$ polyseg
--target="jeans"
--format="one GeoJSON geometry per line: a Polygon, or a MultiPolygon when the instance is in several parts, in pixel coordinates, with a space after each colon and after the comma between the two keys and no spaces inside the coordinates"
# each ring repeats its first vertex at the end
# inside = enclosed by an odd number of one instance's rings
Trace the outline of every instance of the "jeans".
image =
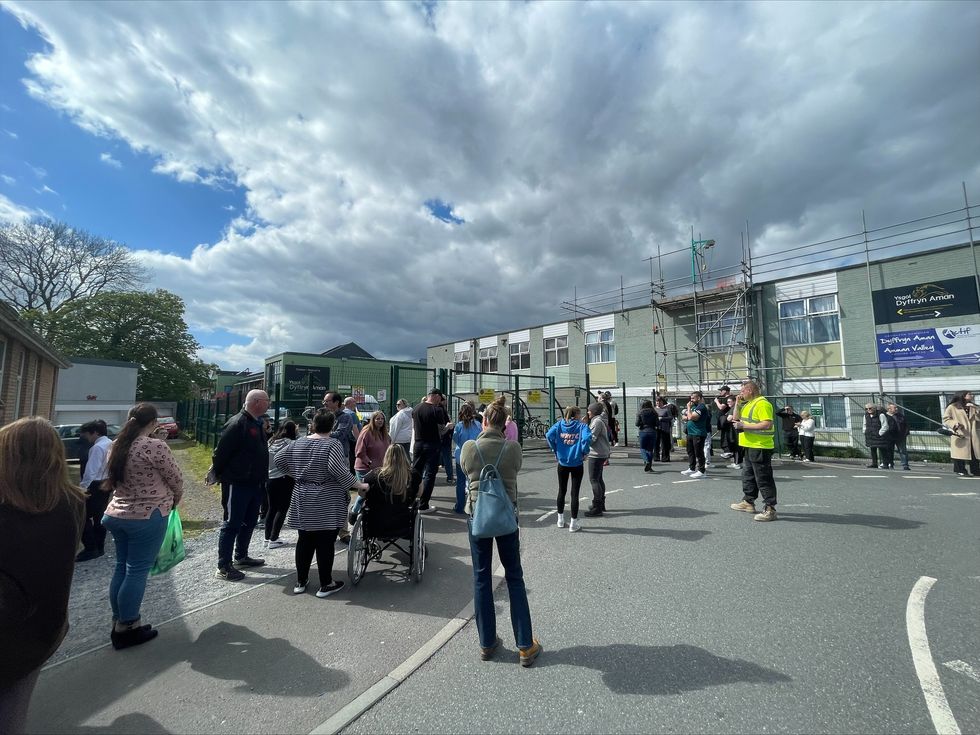
{"type": "Polygon", "coordinates": [[[495,539],[500,560],[504,567],[510,602],[511,621],[516,643],[519,648],[527,648],[533,645],[531,619],[520,556],[519,530],[506,536],[484,539],[475,538],[472,534],[472,520],[468,522],[470,544],[474,574],[474,600],[475,618],[481,647],[488,648],[493,646],[496,640],[496,619],[493,595],[492,565],[493,561],[493,544],[495,539]]]}
{"type": "Polygon", "coordinates": [[[416,441],[414,449],[413,465],[413,495],[417,496],[420,482],[422,488],[420,503],[422,508],[427,508],[434,489],[435,481],[439,466],[441,451],[441,444],[431,443],[424,443],[416,441]]]}
{"type": "Polygon", "coordinates": [[[641,430],[639,433],[639,441],[642,457],[645,464],[649,464],[653,461],[657,446],[658,440],[658,432],[650,430],[641,430]]]}
{"type": "Polygon", "coordinates": [[[706,437],[688,434],[687,439],[687,452],[689,465],[689,469],[693,471],[696,470],[704,472],[705,468],[705,441],[706,437]]]}
{"type": "Polygon", "coordinates": [[[657,434],[658,438],[656,453],[659,460],[665,462],[669,461],[669,457],[672,444],[672,437],[669,429],[661,428],[657,434]]]}
{"type": "Polygon", "coordinates": [[[559,514],[563,514],[565,506],[565,502],[569,478],[571,478],[571,518],[578,519],[579,501],[581,484],[584,474],[584,468],[582,465],[571,467],[559,465],[557,469],[559,485],[557,500],[557,510],[559,514]]]}
{"type": "Polygon", "coordinates": [[[895,440],[895,449],[898,453],[902,464],[902,469],[909,469],[909,457],[907,447],[907,439],[904,437],[895,440]]]}
{"type": "Polygon", "coordinates": [[[605,499],[606,489],[603,477],[603,468],[607,458],[603,457],[589,457],[589,477],[593,493],[593,508],[605,511],[605,499]]]}
{"type": "Polygon", "coordinates": [[[109,598],[113,619],[125,623],[132,623],[140,618],[140,609],[149,572],[160,550],[169,520],[156,508],[148,519],[124,519],[106,515],[102,519],[102,523],[112,535],[115,543],[116,563],[114,573],[109,588],[109,598]]]}
{"type": "Polygon", "coordinates": [[[463,514],[465,507],[468,485],[468,477],[463,471],[458,462],[455,465],[456,479],[455,477],[456,489],[456,503],[454,507],[454,512],[463,514]]]}
{"type": "Polygon", "coordinates": [[[265,528],[265,539],[270,540],[278,539],[285,521],[291,499],[294,486],[294,478],[288,477],[269,479],[268,487],[269,508],[265,528]]]}
{"type": "Polygon", "coordinates": [[[440,450],[440,464],[446,469],[446,478],[448,482],[454,482],[454,478],[453,473],[455,465],[451,442],[442,442],[440,450]]]}
{"type": "Polygon", "coordinates": [[[85,506],[85,522],[81,539],[86,551],[104,551],[106,536],[107,532],[101,521],[111,496],[110,492],[100,490],[101,481],[97,481],[90,484],[85,506]]]}
{"type": "Polygon", "coordinates": [[[228,516],[220,528],[218,544],[218,565],[220,569],[232,563],[232,551],[236,560],[247,557],[252,533],[256,525],[260,504],[266,488],[260,484],[233,483],[229,484],[228,516]]]}
{"type": "Polygon", "coordinates": [[[742,465],[742,480],[744,501],[754,504],[761,491],[766,506],[775,507],[777,502],[776,493],[776,487],[773,476],[771,464],[773,449],[764,449],[745,447],[745,455],[742,465]]]}
{"type": "Polygon", "coordinates": [[[308,531],[299,530],[295,553],[295,562],[297,570],[297,579],[300,584],[308,582],[310,569],[314,554],[316,557],[321,588],[332,583],[332,571],[335,553],[335,544],[339,529],[308,531]]]}
{"type": "Polygon", "coordinates": [[[805,459],[812,461],[814,461],[814,452],[813,452],[815,437],[804,436],[800,436],[800,440],[802,448],[802,453],[805,459]]]}

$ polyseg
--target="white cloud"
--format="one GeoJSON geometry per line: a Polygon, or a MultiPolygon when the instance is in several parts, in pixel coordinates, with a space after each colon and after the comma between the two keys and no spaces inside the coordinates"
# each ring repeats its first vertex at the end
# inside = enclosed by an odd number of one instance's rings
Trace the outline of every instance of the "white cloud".
{"type": "Polygon", "coordinates": [[[50,194],[58,196],[58,192],[46,185],[41,186],[43,187],[38,188],[34,188],[34,191],[38,194],[50,194]]]}
{"type": "Polygon", "coordinates": [[[100,154],[100,161],[109,166],[113,168],[119,169],[123,168],[121,162],[114,158],[109,152],[104,152],[100,154]]]}
{"type": "Polygon", "coordinates": [[[42,167],[32,165],[28,163],[27,166],[33,173],[37,179],[42,179],[46,177],[48,172],[42,167]]]}
{"type": "MultiPolygon", "coordinates": [[[[427,16],[411,3],[5,4],[44,35],[51,47],[29,60],[28,90],[87,129],[155,156],[157,172],[184,181],[220,186],[229,181],[246,188],[246,209],[218,242],[200,245],[189,258],[145,252],[158,284],[183,295],[191,323],[247,335],[248,342],[203,353],[230,367],[257,367],[263,356],[280,350],[315,351],[352,339],[378,355],[421,356],[425,345],[560,318],[557,305],[578,285],[580,294],[618,287],[620,274],[639,281],[656,246],[682,247],[692,227],[717,241],[715,263],[739,261],[739,232],[750,219],[755,253],[769,252],[852,229],[864,208],[878,225],[956,207],[960,180],[980,194],[980,96],[972,93],[980,77],[979,4],[850,4],[845,14],[832,5],[788,3],[712,4],[613,3],[442,3],[427,16]],[[461,226],[432,218],[422,203],[433,198],[452,203],[461,226]]],[[[664,262],[667,272],[682,273],[690,264],[682,254],[664,262]]]]}
{"type": "Polygon", "coordinates": [[[14,177],[4,174],[0,174],[0,178],[4,183],[8,185],[12,185],[16,184],[16,180],[14,177]]]}
{"type": "Polygon", "coordinates": [[[0,223],[14,223],[23,221],[42,214],[41,210],[36,210],[24,207],[15,203],[1,193],[0,195],[0,223]]]}
{"type": "Polygon", "coordinates": [[[5,129],[2,131],[10,138],[15,140],[19,138],[18,134],[15,132],[5,129]]]}

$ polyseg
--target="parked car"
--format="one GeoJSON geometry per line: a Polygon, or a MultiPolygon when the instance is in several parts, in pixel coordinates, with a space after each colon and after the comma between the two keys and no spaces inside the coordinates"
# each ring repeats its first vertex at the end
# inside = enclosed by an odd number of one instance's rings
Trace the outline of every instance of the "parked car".
{"type": "MultiPolygon", "coordinates": [[[[89,445],[81,439],[79,431],[82,424],[65,424],[54,426],[63,442],[67,460],[79,460],[83,455],[87,455],[89,445]]],[[[121,429],[118,425],[107,425],[108,438],[114,439],[121,429]]]]}
{"type": "Polygon", "coordinates": [[[380,405],[373,395],[365,394],[363,401],[356,403],[356,411],[363,426],[369,423],[374,413],[381,410],[380,405]]]}
{"type": "Polygon", "coordinates": [[[179,437],[179,426],[175,419],[172,416],[158,417],[158,426],[161,428],[166,429],[167,433],[167,439],[173,439],[179,437]]]}

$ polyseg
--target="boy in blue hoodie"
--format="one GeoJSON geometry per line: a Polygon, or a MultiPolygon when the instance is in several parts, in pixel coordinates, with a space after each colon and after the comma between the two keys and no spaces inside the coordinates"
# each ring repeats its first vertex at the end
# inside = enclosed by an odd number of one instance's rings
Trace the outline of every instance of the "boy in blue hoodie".
{"type": "Polygon", "coordinates": [[[579,503],[580,488],[584,473],[584,458],[588,455],[592,436],[589,427],[581,421],[581,409],[575,405],[565,409],[565,418],[557,423],[548,430],[546,438],[558,461],[557,467],[559,486],[557,500],[558,519],[556,524],[560,528],[564,527],[564,509],[569,477],[572,481],[570,533],[580,529],[577,519],[579,503]]]}

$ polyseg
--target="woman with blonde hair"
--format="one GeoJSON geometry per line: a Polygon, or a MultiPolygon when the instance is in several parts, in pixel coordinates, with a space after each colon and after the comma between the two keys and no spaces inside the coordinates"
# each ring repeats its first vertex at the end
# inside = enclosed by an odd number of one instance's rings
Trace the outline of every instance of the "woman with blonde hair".
{"type": "Polygon", "coordinates": [[[367,473],[364,478],[367,489],[358,491],[361,499],[365,499],[369,507],[376,509],[371,514],[372,535],[385,536],[397,534],[410,527],[411,519],[410,508],[415,498],[412,492],[413,482],[412,468],[402,447],[396,444],[391,444],[386,451],[381,465],[367,473]]]}
{"type": "Polygon", "coordinates": [[[107,486],[113,493],[102,522],[113,536],[116,552],[116,565],[109,589],[109,600],[112,612],[113,628],[109,638],[116,650],[143,644],[156,637],[159,633],[149,625],[140,625],[140,610],[148,575],[162,544],[171,510],[177,506],[183,494],[183,480],[181,471],[166,442],[156,436],[158,415],[156,407],[148,403],[140,403],[130,411],[129,418],[117,436],[109,453],[107,486]]]}
{"type": "Polygon", "coordinates": [[[815,420],[809,411],[804,410],[800,412],[801,421],[798,428],[803,458],[804,462],[814,462],[815,420]]]}
{"type": "Polygon", "coordinates": [[[75,562],[84,521],[85,494],[69,481],[63,442],[49,422],[41,417],[27,417],[0,428],[0,649],[3,653],[3,664],[0,668],[0,733],[20,733],[24,730],[29,703],[41,666],[58,648],[68,630],[67,609],[75,562]]]}
{"type": "MultiPolygon", "coordinates": [[[[472,518],[468,523],[469,537],[474,573],[474,598],[475,616],[483,661],[492,659],[502,642],[496,633],[496,620],[493,596],[492,566],[494,540],[503,567],[508,588],[512,626],[519,652],[521,666],[530,667],[542,650],[540,643],[533,638],[531,619],[520,556],[519,530],[507,535],[494,538],[477,538],[472,534],[472,518]]],[[[471,517],[479,501],[481,472],[486,464],[494,464],[517,514],[517,476],[522,464],[522,450],[518,443],[506,440],[504,434],[507,418],[505,400],[502,395],[485,410],[483,425],[484,430],[475,441],[467,441],[461,449],[460,465],[469,479],[469,491],[465,510],[471,517]]]]}

